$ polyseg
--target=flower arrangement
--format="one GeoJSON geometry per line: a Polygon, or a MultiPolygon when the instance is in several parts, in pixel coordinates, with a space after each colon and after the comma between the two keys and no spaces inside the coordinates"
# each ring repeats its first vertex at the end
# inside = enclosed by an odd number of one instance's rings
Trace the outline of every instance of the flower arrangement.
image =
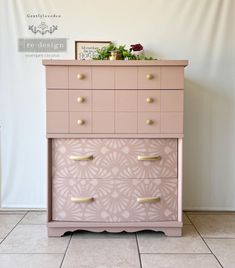
{"type": "Polygon", "coordinates": [[[117,46],[113,43],[110,43],[110,44],[100,49],[97,49],[97,56],[92,59],[97,60],[112,60],[116,59],[123,60],[153,60],[153,58],[151,57],[146,57],[144,54],[144,49],[142,45],[141,44],[137,44],[131,45],[129,49],[126,49],[126,45],[121,45],[117,46]]]}

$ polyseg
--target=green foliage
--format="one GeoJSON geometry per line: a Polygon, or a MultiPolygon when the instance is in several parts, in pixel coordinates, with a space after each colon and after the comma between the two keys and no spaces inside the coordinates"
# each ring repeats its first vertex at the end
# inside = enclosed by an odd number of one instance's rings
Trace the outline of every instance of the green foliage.
{"type": "Polygon", "coordinates": [[[94,58],[92,59],[97,60],[109,60],[109,56],[110,56],[112,51],[116,51],[120,53],[122,57],[123,61],[124,59],[133,60],[153,60],[153,58],[151,57],[146,57],[143,55],[137,56],[133,54],[132,54],[130,50],[126,49],[126,45],[121,45],[117,46],[113,43],[111,43],[107,46],[105,46],[100,49],[97,49],[97,56],[94,58]]]}

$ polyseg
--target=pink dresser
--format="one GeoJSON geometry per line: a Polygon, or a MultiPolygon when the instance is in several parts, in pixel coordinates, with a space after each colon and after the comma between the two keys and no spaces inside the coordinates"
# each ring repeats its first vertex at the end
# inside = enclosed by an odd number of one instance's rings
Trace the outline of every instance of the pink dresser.
{"type": "Polygon", "coordinates": [[[43,63],[46,67],[46,86],[47,102],[46,106],[47,122],[48,154],[48,236],[62,236],[66,231],[85,230],[99,232],[103,231],[116,232],[124,231],[131,232],[148,229],[157,231],[161,231],[170,236],[180,236],[182,229],[182,155],[184,88],[184,68],[189,63],[185,60],[171,61],[89,61],[67,60],[44,60],[43,63]]]}

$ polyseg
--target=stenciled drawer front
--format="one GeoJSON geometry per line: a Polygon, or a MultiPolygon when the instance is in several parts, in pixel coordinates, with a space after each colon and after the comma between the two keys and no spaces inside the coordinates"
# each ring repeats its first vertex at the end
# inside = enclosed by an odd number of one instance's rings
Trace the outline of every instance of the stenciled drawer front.
{"type": "Polygon", "coordinates": [[[53,177],[70,178],[82,178],[86,179],[95,178],[99,179],[104,178],[110,179],[119,178],[129,179],[136,178],[143,179],[166,178],[177,178],[177,139],[53,139],[52,146],[52,169],[53,177]]]}
{"type": "Polygon", "coordinates": [[[52,219],[58,221],[78,221],[101,222],[128,222],[137,221],[141,222],[150,221],[166,221],[177,220],[177,179],[147,179],[143,180],[137,179],[126,180],[122,179],[116,179],[112,180],[104,179],[77,179],[71,178],[67,179],[59,178],[53,178],[53,193],[52,202],[53,206],[52,213],[52,219]]]}
{"type": "Polygon", "coordinates": [[[92,84],[91,81],[92,81],[91,76],[91,67],[75,66],[70,66],[69,69],[69,89],[90,89],[92,84]]]}

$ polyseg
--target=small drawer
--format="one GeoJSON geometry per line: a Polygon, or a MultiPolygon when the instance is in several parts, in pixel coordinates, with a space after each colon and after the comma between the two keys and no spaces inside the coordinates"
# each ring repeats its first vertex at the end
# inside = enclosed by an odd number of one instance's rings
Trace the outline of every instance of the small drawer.
{"type": "Polygon", "coordinates": [[[92,99],[91,94],[92,96],[92,94],[91,90],[69,90],[69,110],[72,111],[91,111],[92,99]]]}
{"type": "Polygon", "coordinates": [[[115,117],[115,132],[118,133],[137,133],[137,112],[116,112],[115,117]]]}
{"type": "Polygon", "coordinates": [[[138,111],[160,111],[161,107],[161,99],[160,94],[161,96],[160,90],[139,90],[138,93],[138,111]]]}
{"type": "Polygon", "coordinates": [[[177,139],[102,139],[53,139],[52,146],[52,169],[53,177],[88,179],[100,179],[104,178],[111,179],[119,178],[126,179],[130,179],[134,178],[139,179],[170,178],[177,178],[177,139]],[[87,159],[82,158],[87,156],[87,159]]]}
{"type": "Polygon", "coordinates": [[[167,111],[165,112],[172,111],[170,112],[177,111],[175,112],[182,111],[183,111],[184,99],[184,91],[182,90],[162,90],[161,93],[161,111],[167,111]]]}
{"type": "Polygon", "coordinates": [[[164,66],[166,67],[161,67],[161,88],[164,89],[184,89],[184,67],[177,67],[167,66],[169,67],[164,66]]]}
{"type": "Polygon", "coordinates": [[[93,125],[92,132],[95,133],[114,133],[114,112],[93,112],[93,116],[92,114],[93,120],[93,125]]]}
{"type": "Polygon", "coordinates": [[[116,111],[129,111],[134,112],[132,111],[137,111],[137,90],[116,90],[115,93],[116,93],[115,98],[115,103],[116,111]]]}
{"type": "Polygon", "coordinates": [[[46,95],[47,93],[46,104],[47,111],[68,111],[68,90],[47,90],[46,95]]]}
{"type": "Polygon", "coordinates": [[[183,133],[183,112],[162,112],[161,115],[161,133],[171,133],[176,134],[183,133]]]}
{"type": "Polygon", "coordinates": [[[112,67],[92,67],[92,88],[95,89],[114,89],[114,68],[112,67]]]}
{"type": "Polygon", "coordinates": [[[91,133],[92,129],[92,123],[91,112],[70,112],[69,115],[69,132],[72,133],[91,133]]]}
{"type": "Polygon", "coordinates": [[[49,89],[67,89],[68,87],[68,67],[66,66],[47,66],[46,69],[46,87],[49,89]]]}
{"type": "Polygon", "coordinates": [[[137,80],[138,82],[137,75],[137,67],[116,67],[115,72],[115,88],[118,89],[137,89],[137,80]]]}
{"type": "Polygon", "coordinates": [[[70,66],[69,69],[69,89],[91,89],[91,67],[84,67],[70,66]]]}
{"type": "Polygon", "coordinates": [[[93,100],[92,107],[93,111],[114,111],[114,90],[93,90],[92,95],[93,93],[93,100]]]}
{"type": "Polygon", "coordinates": [[[68,133],[69,128],[68,125],[68,112],[47,112],[47,133],[68,133]]]}
{"type": "Polygon", "coordinates": [[[141,112],[139,113],[138,114],[138,133],[160,133],[161,131],[161,121],[160,112],[141,112]]]}
{"type": "Polygon", "coordinates": [[[107,222],[143,222],[150,221],[154,222],[159,221],[177,221],[177,179],[171,179],[163,180],[161,179],[149,179],[141,180],[135,179],[127,180],[114,178],[114,180],[100,179],[101,180],[91,179],[75,179],[71,178],[67,179],[58,178],[54,178],[52,184],[52,219],[56,221],[107,222]]]}
{"type": "Polygon", "coordinates": [[[138,70],[138,88],[141,89],[159,89],[161,88],[160,81],[160,67],[139,67],[138,70]]]}

